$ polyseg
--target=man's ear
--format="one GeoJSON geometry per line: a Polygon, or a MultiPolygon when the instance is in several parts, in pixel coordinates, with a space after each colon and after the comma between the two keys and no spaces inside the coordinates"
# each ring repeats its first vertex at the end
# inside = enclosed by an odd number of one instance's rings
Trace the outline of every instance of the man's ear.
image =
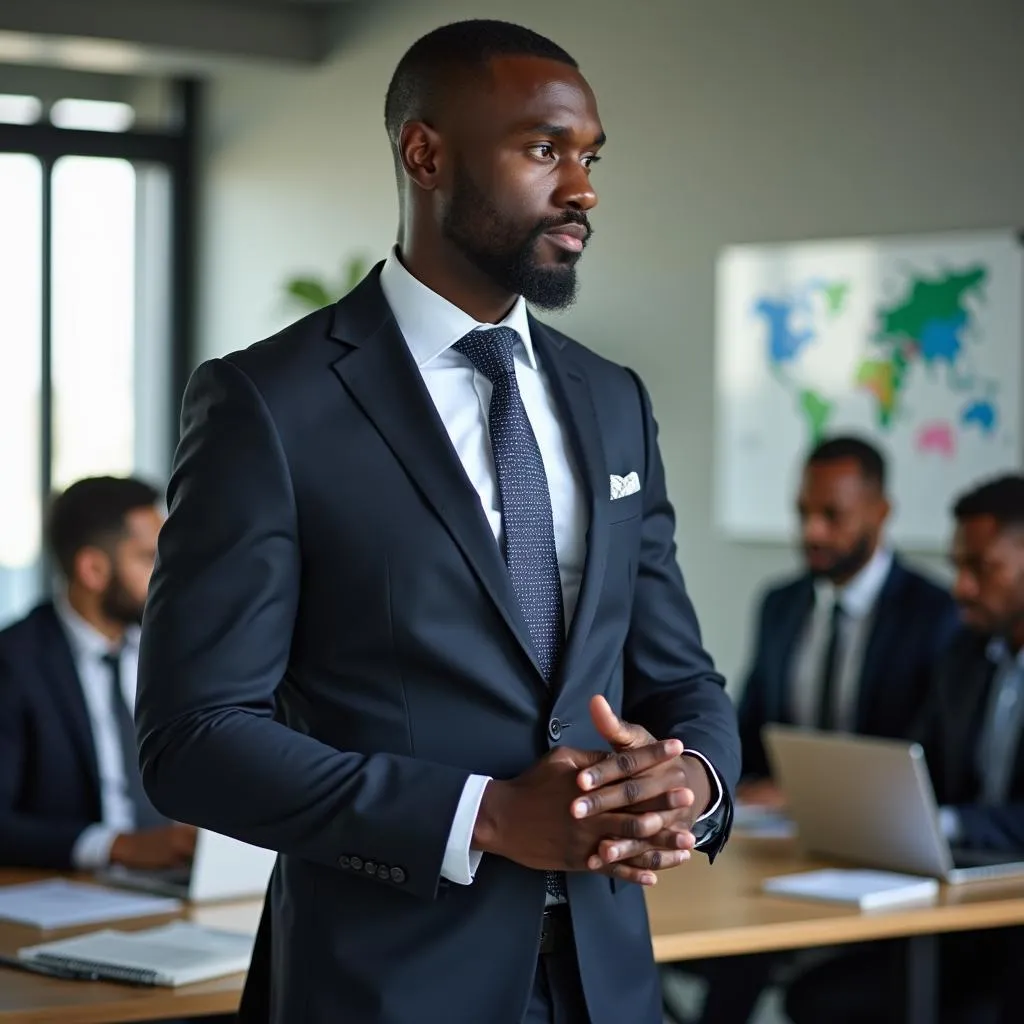
{"type": "Polygon", "coordinates": [[[110,556],[100,548],[95,546],[87,546],[80,549],[75,556],[74,563],[74,578],[88,591],[94,593],[101,593],[108,586],[112,572],[112,565],[110,556]]]}
{"type": "Polygon", "coordinates": [[[440,134],[425,122],[419,121],[411,121],[402,126],[399,141],[399,152],[405,172],[411,181],[426,191],[431,191],[437,187],[444,164],[444,148],[440,134]]]}

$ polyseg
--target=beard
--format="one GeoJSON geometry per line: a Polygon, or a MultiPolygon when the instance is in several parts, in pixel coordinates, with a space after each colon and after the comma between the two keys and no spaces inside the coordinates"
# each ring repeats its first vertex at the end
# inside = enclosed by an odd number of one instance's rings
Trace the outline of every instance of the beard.
{"type": "Polygon", "coordinates": [[[123,583],[119,576],[115,573],[112,577],[101,597],[101,607],[104,614],[110,619],[124,626],[140,626],[143,618],[144,604],[133,597],[123,583]]]}
{"type": "Polygon", "coordinates": [[[827,566],[811,571],[815,577],[827,579],[835,583],[841,582],[849,579],[865,566],[870,559],[874,548],[872,537],[865,532],[855,543],[851,548],[844,552],[840,551],[833,552],[833,557],[827,566]]]}
{"type": "Polygon", "coordinates": [[[519,225],[510,222],[472,180],[462,163],[455,167],[452,198],[442,220],[442,233],[473,265],[503,290],[522,296],[527,302],[546,310],[560,310],[572,305],[577,293],[576,263],[582,253],[560,252],[557,264],[542,265],[537,258],[537,244],[545,232],[569,223],[583,225],[591,233],[586,215],[580,211],[568,210],[560,216],[545,219],[525,233],[519,225]]]}

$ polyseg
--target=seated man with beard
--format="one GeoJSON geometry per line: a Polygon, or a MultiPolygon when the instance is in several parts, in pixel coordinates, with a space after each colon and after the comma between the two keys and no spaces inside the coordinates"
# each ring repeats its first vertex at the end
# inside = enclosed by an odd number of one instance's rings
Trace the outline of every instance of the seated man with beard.
{"type": "MultiPolygon", "coordinates": [[[[952,589],[965,625],[937,666],[927,703],[914,734],[923,745],[940,812],[940,822],[952,846],[1024,856],[1024,476],[1014,474],[987,481],[957,500],[953,509],[955,524],[950,556],[956,574],[952,589]]],[[[1018,974],[1024,951],[1024,929],[1011,927],[972,933],[954,933],[940,937],[939,1018],[942,1024],[1007,1024],[1021,1020],[1018,974]]],[[[903,991],[889,963],[902,944],[871,943],[857,946],[796,978],[787,989],[786,1012],[794,1024],[866,1024],[883,1019],[902,1003],[903,991]]]]}
{"type": "Polygon", "coordinates": [[[141,785],[133,719],[140,624],[163,517],[154,488],[138,480],[106,477],[80,480],[54,500],[48,536],[53,561],[64,577],[53,600],[39,605],[25,618],[0,632],[0,866],[92,870],[115,863],[138,868],[172,867],[190,861],[196,830],[167,820],[152,807],[141,785]]]}
{"type": "MultiPolygon", "coordinates": [[[[822,441],[806,456],[796,500],[804,569],[797,577],[773,583],[761,600],[751,665],[739,704],[743,775],[737,794],[740,803],[779,808],[784,799],[772,779],[760,731],[767,722],[893,738],[907,738],[927,696],[934,665],[959,627],[954,601],[944,588],[906,565],[886,544],[884,533],[890,508],[886,493],[886,467],[882,454],[870,443],[853,436],[837,436],[822,441]]],[[[700,1024],[741,1024],[748,1020],[762,992],[787,955],[763,954],[686,965],[710,983],[700,1024]]]]}

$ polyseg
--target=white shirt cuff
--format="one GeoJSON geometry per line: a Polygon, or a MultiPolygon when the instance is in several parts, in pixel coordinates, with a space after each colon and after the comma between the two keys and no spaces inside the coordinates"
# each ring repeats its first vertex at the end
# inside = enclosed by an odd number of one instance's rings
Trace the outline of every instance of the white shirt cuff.
{"type": "Polygon", "coordinates": [[[940,806],[939,811],[939,823],[942,834],[951,844],[961,842],[963,835],[963,829],[961,819],[956,809],[950,806],[940,806]]]}
{"type": "MultiPolygon", "coordinates": [[[[704,820],[717,812],[721,805],[724,797],[724,790],[717,773],[707,758],[698,751],[691,749],[686,749],[685,754],[695,757],[701,760],[706,767],[712,786],[714,798],[710,807],[695,820],[694,824],[704,820]]],[[[700,846],[709,836],[705,836],[697,841],[696,846],[700,846]]]]}
{"type": "Polygon", "coordinates": [[[441,876],[451,882],[462,885],[471,884],[482,857],[482,851],[471,850],[472,837],[484,791],[492,777],[473,774],[467,779],[451,826],[441,869],[441,876]]]}
{"type": "Polygon", "coordinates": [[[78,837],[72,849],[71,857],[73,866],[80,870],[93,870],[106,867],[110,862],[110,851],[119,832],[104,824],[99,823],[88,826],[78,837]]]}

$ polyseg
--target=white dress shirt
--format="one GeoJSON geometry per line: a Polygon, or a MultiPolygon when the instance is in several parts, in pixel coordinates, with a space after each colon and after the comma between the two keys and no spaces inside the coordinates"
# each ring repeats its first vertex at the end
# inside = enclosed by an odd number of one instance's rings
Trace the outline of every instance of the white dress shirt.
{"type": "Polygon", "coordinates": [[[818,720],[819,697],[834,604],[840,603],[844,614],[841,624],[842,633],[834,696],[836,704],[834,720],[839,731],[852,731],[855,727],[860,678],[865,650],[872,626],[875,606],[893,565],[893,552],[880,546],[865,566],[843,586],[837,586],[827,580],[816,580],[814,606],[794,654],[791,694],[793,721],[803,727],[815,727],[818,720]]]}
{"type": "MultiPolygon", "coordinates": [[[[55,611],[68,639],[89,718],[100,783],[101,822],[88,826],[78,837],[72,849],[72,862],[77,869],[88,870],[106,866],[109,862],[110,849],[117,835],[135,829],[135,810],[128,792],[124,771],[123,751],[111,697],[111,674],[109,666],[102,660],[115,649],[110,641],[75,612],[64,594],[55,599],[55,611]]],[[[137,682],[139,628],[129,627],[120,650],[120,677],[122,693],[129,709],[134,707],[137,682]]]]}
{"type": "MultiPolygon", "coordinates": [[[[488,428],[492,382],[452,346],[471,331],[503,326],[515,330],[520,340],[514,350],[516,381],[541,454],[551,499],[555,546],[560,573],[565,625],[568,632],[576,606],[585,562],[588,519],[586,493],[545,372],[537,360],[532,343],[525,301],[520,297],[499,325],[480,323],[414,278],[392,251],[380,274],[381,288],[468,477],[478,495],[497,542],[502,536],[501,506],[488,428]]],[[[472,775],[467,781],[453,821],[441,870],[442,877],[459,884],[471,884],[482,854],[470,849],[474,825],[489,776],[472,775]]],[[[707,763],[717,796],[705,817],[717,810],[722,798],[722,787],[708,761],[695,751],[686,751],[707,763]]]]}

